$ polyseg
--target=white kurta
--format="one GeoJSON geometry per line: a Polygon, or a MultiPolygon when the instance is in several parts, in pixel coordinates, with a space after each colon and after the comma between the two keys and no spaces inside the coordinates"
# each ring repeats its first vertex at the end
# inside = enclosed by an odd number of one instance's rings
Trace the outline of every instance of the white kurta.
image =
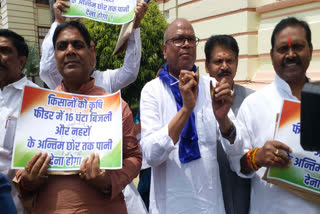
{"type": "MultiPolygon", "coordinates": [[[[246,176],[240,173],[240,157],[251,148],[262,147],[269,140],[273,140],[276,118],[276,114],[280,113],[284,98],[299,101],[296,97],[292,95],[291,90],[288,84],[278,76],[276,76],[275,81],[269,85],[246,98],[239,110],[237,117],[238,123],[242,126],[241,131],[241,137],[236,139],[242,141],[245,147],[242,153],[237,158],[233,158],[233,166],[240,176],[246,176]]],[[[251,188],[251,198],[250,213],[268,213],[272,214],[279,213],[297,213],[320,214],[320,206],[317,206],[290,193],[276,186],[268,183],[262,179],[266,169],[264,166],[256,172],[248,175],[252,177],[251,188]]]]}
{"type": "Polygon", "coordinates": [[[143,156],[152,167],[150,198],[150,203],[149,212],[152,214],[200,214],[225,213],[223,201],[220,181],[216,147],[217,143],[217,123],[213,113],[210,95],[209,84],[209,78],[200,76],[199,89],[196,105],[194,109],[195,119],[201,158],[184,164],[180,162],[178,153],[179,149],[179,141],[175,146],[168,134],[168,124],[177,113],[176,103],[173,95],[168,85],[164,84],[159,78],[154,79],[146,84],[141,93],[140,109],[142,130],[142,134],[140,143],[143,151],[143,156]]]}
{"type": "MultiPolygon", "coordinates": [[[[13,141],[7,142],[3,142],[7,132],[15,133],[15,130],[10,126],[11,130],[7,130],[9,129],[7,122],[9,117],[17,118],[19,114],[20,108],[22,102],[22,98],[24,86],[28,86],[39,87],[30,81],[25,77],[24,77],[18,81],[8,85],[3,88],[3,90],[0,90],[0,172],[9,177],[9,180],[12,180],[15,174],[14,170],[11,170],[11,162],[13,145],[13,141]]],[[[18,213],[23,213],[23,207],[18,197],[17,196],[18,194],[14,186],[12,186],[12,194],[18,213]]]]}
{"type": "MultiPolygon", "coordinates": [[[[96,78],[95,79],[95,85],[103,88],[110,93],[113,93],[127,86],[136,80],[139,71],[140,65],[141,54],[141,50],[140,29],[138,28],[133,30],[133,33],[130,35],[123,65],[121,68],[113,70],[109,69],[103,72],[97,70],[93,72],[92,77],[96,78]]],[[[62,79],[61,75],[56,68],[55,53],[53,46],[52,38],[55,30],[60,23],[54,22],[51,27],[43,42],[41,49],[42,53],[40,64],[40,78],[47,84],[50,89],[55,89],[61,83],[62,79]]]]}

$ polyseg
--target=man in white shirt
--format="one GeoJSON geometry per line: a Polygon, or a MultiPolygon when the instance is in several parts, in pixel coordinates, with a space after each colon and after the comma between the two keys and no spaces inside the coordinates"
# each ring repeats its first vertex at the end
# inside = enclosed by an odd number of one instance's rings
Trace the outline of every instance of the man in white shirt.
{"type": "MultiPolygon", "coordinates": [[[[10,170],[13,144],[13,138],[15,130],[15,122],[18,116],[22,99],[23,90],[25,85],[37,87],[35,84],[28,80],[21,72],[26,62],[28,55],[28,47],[23,37],[12,31],[5,29],[0,29],[0,106],[0,172],[9,177],[10,181],[14,176],[14,170],[10,170]]],[[[17,208],[18,212],[23,212],[23,208],[18,198],[16,189],[12,186],[12,195],[17,208]]]]}
{"type": "Polygon", "coordinates": [[[237,120],[240,125],[238,128],[240,135],[237,135],[235,144],[242,141],[245,147],[242,153],[237,157],[233,157],[233,166],[240,175],[246,177],[251,177],[251,198],[250,213],[302,213],[315,214],[320,212],[320,206],[305,200],[275,185],[268,183],[262,179],[267,167],[273,166],[281,168],[285,168],[289,166],[291,162],[286,153],[292,152],[289,146],[273,139],[277,113],[279,113],[284,99],[289,99],[297,101],[301,100],[301,92],[304,85],[308,80],[306,73],[308,67],[311,60],[313,47],[311,41],[311,32],[307,23],[292,17],[284,19],[277,24],[273,32],[271,40],[272,48],[270,52],[274,69],[276,73],[275,81],[269,85],[246,98],[240,108],[237,116],[237,120]]]}
{"type": "MultiPolygon", "coordinates": [[[[250,94],[254,92],[253,90],[234,83],[234,78],[237,72],[239,49],[237,42],[231,35],[214,35],[208,39],[205,45],[206,62],[205,63],[207,73],[218,81],[221,81],[224,77],[233,88],[233,102],[231,108],[236,117],[238,112],[238,111],[244,99],[250,94]]],[[[222,143],[218,139],[217,148],[217,158],[219,165],[220,178],[221,182],[225,208],[227,214],[248,214],[250,203],[250,179],[241,178],[236,173],[232,171],[226,154],[223,149],[222,143]]]]}
{"type": "MultiPolygon", "coordinates": [[[[198,79],[195,73],[197,69],[194,64],[196,57],[196,46],[199,40],[195,35],[192,25],[186,19],[178,19],[169,25],[164,36],[163,53],[167,63],[159,73],[159,77],[147,83],[141,92],[140,109],[142,130],[140,143],[142,148],[143,156],[152,168],[149,213],[154,214],[173,214],[182,213],[186,214],[225,213],[219,176],[219,169],[216,157],[217,134],[220,128],[221,134],[232,142],[235,135],[234,125],[227,115],[232,102],[231,86],[224,80],[217,82],[214,95],[214,103],[211,99],[209,78],[202,77],[198,79]]],[[[230,144],[230,148],[238,145],[230,144]]]]}
{"type": "MultiPolygon", "coordinates": [[[[95,85],[103,88],[110,93],[113,93],[125,87],[134,82],[137,77],[140,67],[141,49],[140,30],[139,25],[148,7],[146,2],[138,3],[135,14],[136,15],[133,33],[130,35],[123,65],[121,68],[113,70],[109,69],[103,72],[94,69],[92,76],[95,78],[95,85]]],[[[62,16],[62,12],[65,12],[69,5],[62,0],[58,0],[54,5],[55,21],[51,26],[51,27],[43,42],[41,49],[42,53],[40,64],[40,78],[47,84],[50,89],[54,89],[62,82],[62,77],[56,68],[56,64],[52,39],[55,30],[58,25],[64,22],[66,18],[62,16]]],[[[95,57],[95,54],[94,44],[91,44],[90,50],[95,57]]]]}

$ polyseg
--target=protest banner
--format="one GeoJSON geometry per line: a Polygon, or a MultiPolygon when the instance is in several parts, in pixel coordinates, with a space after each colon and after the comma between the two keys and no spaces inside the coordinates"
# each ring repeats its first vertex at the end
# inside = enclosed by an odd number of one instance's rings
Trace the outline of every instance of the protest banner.
{"type": "Polygon", "coordinates": [[[97,21],[102,22],[113,24],[124,24],[129,22],[133,20],[134,16],[135,16],[136,0],[71,0],[65,3],[69,3],[70,7],[64,14],[63,12],[63,16],[68,17],[75,17],[86,18],[97,21]]]}
{"type": "Polygon", "coordinates": [[[275,184],[301,197],[316,203],[320,203],[320,152],[314,152],[304,151],[300,144],[300,102],[284,100],[282,109],[280,114],[280,118],[276,132],[275,140],[282,142],[287,145],[292,149],[293,153],[286,153],[292,162],[290,167],[286,169],[274,167],[269,168],[266,172],[264,179],[271,183],[275,184]]]}
{"type": "Polygon", "coordinates": [[[48,170],[68,171],[73,170],[79,170],[82,160],[93,153],[98,153],[100,157],[100,169],[118,169],[122,167],[122,112],[120,91],[111,95],[101,96],[89,96],[60,92],[44,89],[25,86],[21,109],[17,124],[12,161],[12,168],[17,169],[24,168],[27,162],[38,152],[47,152],[51,157],[50,165],[48,170]]]}

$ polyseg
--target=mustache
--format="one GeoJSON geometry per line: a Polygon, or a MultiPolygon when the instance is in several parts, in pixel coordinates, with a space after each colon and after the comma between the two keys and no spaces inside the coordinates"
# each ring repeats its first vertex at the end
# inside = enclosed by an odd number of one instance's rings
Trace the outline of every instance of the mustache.
{"type": "Polygon", "coordinates": [[[64,63],[73,62],[79,62],[80,61],[76,55],[72,54],[68,55],[67,54],[64,60],[64,63]]]}
{"type": "Polygon", "coordinates": [[[217,75],[219,77],[232,75],[232,72],[228,69],[229,70],[224,70],[220,71],[217,75]]]}
{"type": "Polygon", "coordinates": [[[300,58],[296,57],[292,58],[285,58],[282,63],[283,67],[284,66],[287,64],[296,63],[298,65],[302,63],[300,58]]]}
{"type": "Polygon", "coordinates": [[[5,68],[3,69],[7,69],[7,67],[4,63],[0,61],[0,67],[5,68]]]}

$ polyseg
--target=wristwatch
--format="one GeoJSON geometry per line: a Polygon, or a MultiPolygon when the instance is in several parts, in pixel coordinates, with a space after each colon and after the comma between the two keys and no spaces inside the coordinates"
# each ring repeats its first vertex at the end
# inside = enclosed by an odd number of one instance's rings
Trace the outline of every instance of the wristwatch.
{"type": "Polygon", "coordinates": [[[226,139],[230,141],[230,140],[236,136],[236,128],[233,122],[232,125],[229,129],[227,133],[222,133],[221,131],[222,136],[226,139]]]}

